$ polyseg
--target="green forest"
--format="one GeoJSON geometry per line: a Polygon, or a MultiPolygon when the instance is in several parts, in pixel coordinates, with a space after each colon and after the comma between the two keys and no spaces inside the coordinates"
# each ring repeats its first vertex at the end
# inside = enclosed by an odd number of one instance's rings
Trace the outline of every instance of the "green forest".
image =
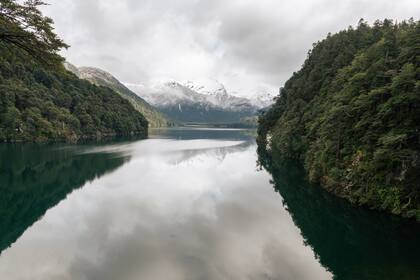
{"type": "Polygon", "coordinates": [[[322,186],[329,191],[354,203],[420,220],[420,22],[412,20],[396,23],[390,20],[377,21],[371,26],[361,19],[357,27],[351,27],[334,35],[328,34],[327,38],[314,44],[300,70],[294,73],[281,89],[272,107],[261,114],[259,119],[258,144],[259,153],[268,156],[276,155],[277,160],[292,159],[299,161],[304,165],[309,180],[322,186]]]}
{"type": "Polygon", "coordinates": [[[98,86],[102,86],[110,88],[116,92],[122,97],[130,102],[134,108],[138,111],[145,117],[148,122],[149,126],[154,128],[161,127],[174,126],[175,124],[164,115],[155,108],[149,104],[142,98],[134,93],[109,73],[105,71],[98,68],[92,67],[82,67],[78,68],[74,65],[73,65],[68,62],[64,63],[65,68],[74,74],[78,77],[86,80],[98,86]]]}
{"type": "Polygon", "coordinates": [[[52,20],[42,15],[38,8],[43,3],[39,1],[28,1],[24,4],[14,1],[3,1],[0,20],[0,142],[7,142],[29,141],[33,142],[56,141],[76,141],[80,139],[96,138],[119,135],[135,135],[146,136],[148,124],[143,115],[134,109],[130,103],[114,91],[106,87],[97,86],[78,78],[63,67],[63,59],[58,53],[61,49],[69,47],[53,33],[52,20]]]}

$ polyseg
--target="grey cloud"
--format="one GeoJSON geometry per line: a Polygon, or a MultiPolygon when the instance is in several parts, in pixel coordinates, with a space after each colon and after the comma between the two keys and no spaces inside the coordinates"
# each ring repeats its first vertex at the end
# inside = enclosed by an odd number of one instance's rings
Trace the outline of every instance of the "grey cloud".
{"type": "Polygon", "coordinates": [[[273,89],[280,87],[290,75],[300,67],[313,43],[325,37],[328,32],[336,32],[351,25],[355,25],[360,18],[364,18],[371,22],[376,19],[391,18],[399,20],[420,15],[420,3],[416,0],[404,0],[398,1],[377,0],[335,1],[331,0],[293,1],[261,0],[248,1],[238,0],[225,1],[219,0],[182,0],[178,1],[150,0],[101,1],[91,0],[51,0],[51,6],[45,8],[45,12],[55,20],[58,33],[73,47],[63,54],[74,64],[102,67],[125,82],[140,83],[147,83],[154,79],[164,79],[169,77],[182,80],[205,78],[215,78],[226,84],[229,90],[241,92],[244,88],[260,85],[265,85],[273,89]],[[114,57],[112,61],[103,57],[114,57]]]}

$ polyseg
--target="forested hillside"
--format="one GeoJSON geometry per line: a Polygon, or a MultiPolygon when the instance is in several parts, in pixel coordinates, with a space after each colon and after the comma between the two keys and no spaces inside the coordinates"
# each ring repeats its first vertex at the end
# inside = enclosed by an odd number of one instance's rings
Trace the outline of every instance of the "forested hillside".
{"type": "Polygon", "coordinates": [[[66,71],[62,65],[63,59],[57,54],[62,47],[67,47],[53,32],[50,19],[42,16],[37,7],[43,3],[36,1],[29,1],[22,5],[15,1],[6,1],[1,5],[0,22],[0,142],[64,140],[75,141],[81,138],[94,138],[112,135],[121,135],[138,134],[143,136],[147,135],[147,121],[140,113],[136,111],[128,101],[122,98],[114,91],[105,87],[99,87],[80,79],[66,71]]]}
{"type": "Polygon", "coordinates": [[[380,209],[404,216],[420,218],[420,23],[412,20],[395,24],[391,20],[377,21],[371,26],[361,20],[356,28],[350,28],[328,37],[314,45],[301,69],[292,75],[280,92],[273,107],[262,115],[259,120],[258,142],[260,153],[269,152],[279,154],[283,158],[297,159],[303,163],[311,181],[319,183],[328,190],[357,204],[366,204],[373,208],[380,209]]]}
{"type": "Polygon", "coordinates": [[[149,104],[143,99],[129,89],[109,73],[103,70],[97,68],[91,67],[77,67],[69,63],[65,63],[65,67],[70,71],[80,78],[87,80],[95,85],[108,87],[120,94],[120,96],[129,101],[137,111],[139,111],[146,118],[148,122],[151,127],[162,127],[173,126],[174,122],[170,120],[155,108],[149,104]]]}

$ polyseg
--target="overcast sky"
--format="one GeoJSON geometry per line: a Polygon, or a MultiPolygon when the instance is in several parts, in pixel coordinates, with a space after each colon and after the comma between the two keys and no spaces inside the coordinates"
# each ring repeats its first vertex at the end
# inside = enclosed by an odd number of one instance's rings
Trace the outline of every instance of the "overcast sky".
{"type": "Polygon", "coordinates": [[[313,43],[325,37],[329,31],[333,33],[352,25],[357,25],[358,19],[363,18],[370,23],[376,19],[391,18],[399,21],[413,17],[418,21],[420,14],[420,0],[288,0],[134,0],[47,0],[51,5],[42,10],[55,21],[56,32],[72,47],[62,53],[72,63],[78,66],[95,66],[110,72],[123,82],[146,84],[167,80],[199,80],[205,78],[216,79],[225,84],[229,91],[237,92],[241,95],[250,95],[255,89],[266,88],[275,94],[294,71],[299,69],[313,43]]]}

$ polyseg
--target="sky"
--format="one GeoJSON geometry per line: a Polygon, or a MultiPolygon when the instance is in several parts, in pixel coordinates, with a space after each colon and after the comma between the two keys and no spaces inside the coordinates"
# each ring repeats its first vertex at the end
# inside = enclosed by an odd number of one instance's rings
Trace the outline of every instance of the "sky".
{"type": "Polygon", "coordinates": [[[257,92],[265,91],[275,94],[293,72],[299,70],[314,42],[321,40],[330,32],[335,33],[351,25],[355,26],[361,18],[373,23],[377,19],[389,18],[399,21],[412,17],[419,21],[420,11],[420,0],[295,0],[291,1],[272,0],[119,0],[46,0],[50,5],[43,8],[43,12],[54,20],[56,31],[65,42],[72,47],[62,52],[68,61],[78,66],[94,66],[110,72],[122,82],[149,85],[168,80],[185,81],[197,81],[205,79],[214,79],[224,84],[229,92],[249,97],[257,92]]]}

